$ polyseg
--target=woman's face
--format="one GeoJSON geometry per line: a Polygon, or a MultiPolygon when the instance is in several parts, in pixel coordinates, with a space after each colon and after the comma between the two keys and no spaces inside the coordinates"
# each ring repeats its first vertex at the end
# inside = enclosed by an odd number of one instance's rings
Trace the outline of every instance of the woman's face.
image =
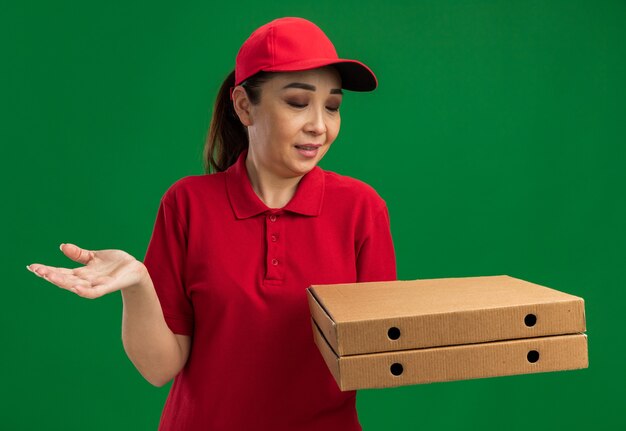
{"type": "Polygon", "coordinates": [[[275,73],[270,80],[262,84],[261,89],[260,103],[256,105],[249,104],[246,96],[241,95],[235,98],[235,106],[242,122],[248,127],[249,143],[249,156],[253,157],[257,169],[265,169],[280,177],[291,178],[304,175],[316,166],[328,150],[338,134],[340,127],[340,114],[338,110],[342,100],[341,81],[339,73],[332,66],[304,71],[275,73]],[[238,106],[238,99],[242,99],[243,104],[238,106]],[[245,108],[242,112],[239,107],[245,108]]]}

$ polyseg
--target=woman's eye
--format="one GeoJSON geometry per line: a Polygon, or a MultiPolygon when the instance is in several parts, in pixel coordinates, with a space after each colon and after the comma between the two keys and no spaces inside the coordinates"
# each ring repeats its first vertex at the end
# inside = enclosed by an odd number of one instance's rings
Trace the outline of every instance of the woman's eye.
{"type": "MultiPolygon", "coordinates": [[[[286,103],[290,106],[300,109],[304,108],[308,106],[307,103],[300,103],[293,101],[287,101],[286,103]]],[[[326,109],[332,112],[336,112],[339,111],[339,106],[327,106],[326,109]]]]}
{"type": "Polygon", "coordinates": [[[298,108],[303,108],[307,106],[306,104],[302,104],[294,102],[289,101],[287,102],[290,106],[298,108]]]}

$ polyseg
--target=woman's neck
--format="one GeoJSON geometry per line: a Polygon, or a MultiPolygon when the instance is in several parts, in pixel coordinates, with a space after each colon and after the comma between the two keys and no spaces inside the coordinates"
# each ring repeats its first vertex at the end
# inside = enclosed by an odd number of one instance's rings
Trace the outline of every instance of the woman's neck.
{"type": "Polygon", "coordinates": [[[253,189],[259,198],[270,208],[282,208],[289,202],[296,192],[298,184],[302,177],[285,178],[276,176],[270,171],[263,169],[259,169],[259,167],[249,152],[246,159],[246,167],[253,189]]]}

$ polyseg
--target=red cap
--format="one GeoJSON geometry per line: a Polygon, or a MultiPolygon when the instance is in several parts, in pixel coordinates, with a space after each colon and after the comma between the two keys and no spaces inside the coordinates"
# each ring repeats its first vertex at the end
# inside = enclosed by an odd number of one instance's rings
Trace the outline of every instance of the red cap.
{"type": "MultiPolygon", "coordinates": [[[[364,64],[356,60],[339,58],[333,44],[319,27],[306,19],[295,17],[286,17],[276,19],[260,27],[251,34],[241,47],[236,57],[235,78],[235,87],[259,71],[293,71],[306,70],[329,65],[335,65],[342,78],[342,88],[354,91],[373,91],[377,86],[377,79],[372,70],[364,64]]],[[[231,86],[231,100],[233,88],[231,86]]]]}

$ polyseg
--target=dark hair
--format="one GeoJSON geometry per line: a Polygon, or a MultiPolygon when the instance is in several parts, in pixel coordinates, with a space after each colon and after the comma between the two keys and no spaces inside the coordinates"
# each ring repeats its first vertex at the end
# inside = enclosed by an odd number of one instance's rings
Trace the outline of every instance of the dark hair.
{"type": "MultiPolygon", "coordinates": [[[[207,137],[204,148],[203,157],[205,173],[223,172],[235,163],[241,152],[248,148],[249,141],[246,128],[240,121],[234,109],[230,96],[230,89],[235,83],[235,71],[233,70],[226,78],[220,88],[216,99],[207,137]]],[[[242,84],[251,103],[255,105],[260,102],[261,90],[261,84],[270,79],[272,73],[261,71],[246,80],[242,84]]]]}

